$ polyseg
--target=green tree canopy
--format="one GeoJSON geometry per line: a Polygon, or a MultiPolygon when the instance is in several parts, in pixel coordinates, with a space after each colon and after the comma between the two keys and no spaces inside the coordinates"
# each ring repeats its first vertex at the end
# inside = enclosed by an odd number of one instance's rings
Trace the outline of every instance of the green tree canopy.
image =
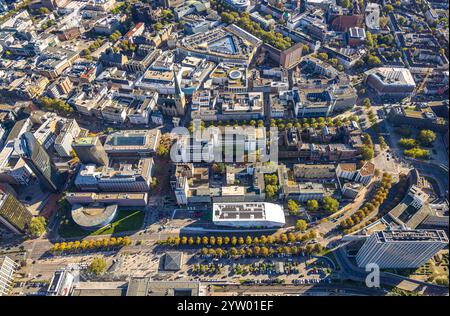
{"type": "Polygon", "coordinates": [[[424,159],[428,159],[430,158],[430,154],[429,150],[422,149],[418,147],[414,147],[416,148],[406,149],[404,150],[404,154],[407,156],[415,158],[424,159]]]}
{"type": "Polygon", "coordinates": [[[306,230],[308,226],[305,220],[297,220],[296,223],[295,228],[300,231],[304,231],[306,230]]]}
{"type": "Polygon", "coordinates": [[[369,98],[364,98],[363,101],[363,105],[367,108],[369,108],[371,106],[371,102],[369,98]]]}
{"type": "Polygon", "coordinates": [[[382,64],[381,59],[380,61],[379,57],[373,55],[369,55],[367,59],[367,64],[368,62],[369,66],[378,66],[382,64]]]}
{"type": "Polygon", "coordinates": [[[389,4],[385,6],[384,9],[386,13],[392,12],[394,9],[392,5],[389,4]]]}
{"type": "Polygon", "coordinates": [[[319,204],[317,200],[308,200],[307,203],[307,209],[310,211],[317,211],[319,208],[319,204]]]}
{"type": "Polygon", "coordinates": [[[436,139],[436,133],[430,130],[421,130],[418,136],[418,141],[424,146],[431,146],[436,139]]]}
{"type": "Polygon", "coordinates": [[[349,8],[351,7],[351,3],[350,0],[340,0],[339,3],[339,5],[345,8],[349,8]]]}
{"type": "Polygon", "coordinates": [[[94,275],[99,276],[103,274],[105,272],[106,268],[106,260],[100,257],[95,257],[91,263],[88,268],[88,272],[94,275]]]}
{"type": "Polygon", "coordinates": [[[61,112],[66,114],[70,114],[74,112],[73,108],[70,105],[63,101],[58,99],[54,99],[46,97],[43,97],[39,99],[39,100],[45,110],[50,111],[54,111],[61,112]]]}
{"type": "Polygon", "coordinates": [[[162,157],[163,156],[167,156],[169,153],[169,149],[167,145],[163,143],[161,144],[157,147],[156,153],[157,155],[162,157]]]}
{"type": "Polygon", "coordinates": [[[378,138],[378,142],[380,146],[381,149],[383,150],[387,148],[387,143],[386,143],[384,138],[383,136],[379,136],[378,138]]]}
{"type": "Polygon", "coordinates": [[[266,193],[266,197],[269,199],[274,199],[278,192],[278,186],[276,185],[267,184],[265,188],[266,193]]]}
{"type": "Polygon", "coordinates": [[[42,14],[49,14],[50,12],[50,10],[49,9],[45,7],[41,7],[40,9],[39,7],[39,13],[42,14]]]}
{"type": "Polygon", "coordinates": [[[268,184],[273,185],[277,185],[278,183],[278,178],[276,174],[265,174],[264,177],[265,183],[268,184]]]}
{"type": "Polygon", "coordinates": [[[297,213],[299,209],[299,205],[298,204],[295,200],[288,200],[287,206],[290,212],[295,213],[297,213]]]}
{"type": "Polygon", "coordinates": [[[41,216],[37,216],[32,219],[29,229],[29,232],[32,237],[37,238],[44,234],[46,230],[46,222],[45,218],[41,216]]]}
{"type": "Polygon", "coordinates": [[[329,213],[334,213],[338,211],[339,207],[339,201],[329,196],[325,196],[327,197],[324,197],[322,202],[322,206],[325,211],[329,213]]]}
{"type": "Polygon", "coordinates": [[[363,145],[361,149],[361,153],[362,159],[366,161],[371,160],[374,156],[374,150],[372,146],[364,145],[363,145]]]}
{"type": "Polygon", "coordinates": [[[415,139],[409,138],[401,138],[398,143],[401,147],[408,149],[410,149],[418,146],[417,141],[415,139]]]}

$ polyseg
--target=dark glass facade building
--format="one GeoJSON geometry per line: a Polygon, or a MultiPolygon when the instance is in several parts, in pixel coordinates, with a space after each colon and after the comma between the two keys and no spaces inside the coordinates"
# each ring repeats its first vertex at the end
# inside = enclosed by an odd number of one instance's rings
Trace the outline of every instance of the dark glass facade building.
{"type": "Polygon", "coordinates": [[[65,179],[58,171],[44,147],[39,143],[31,132],[25,132],[16,143],[16,151],[19,152],[22,158],[33,172],[36,176],[42,187],[43,188],[52,192],[58,192],[62,187],[65,181],[65,179]]]}

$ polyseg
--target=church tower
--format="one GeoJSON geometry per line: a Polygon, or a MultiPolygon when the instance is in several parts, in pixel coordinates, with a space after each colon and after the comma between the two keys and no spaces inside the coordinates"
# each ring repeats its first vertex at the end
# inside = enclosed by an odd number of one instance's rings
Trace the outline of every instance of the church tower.
{"type": "Polygon", "coordinates": [[[184,93],[181,88],[181,85],[177,77],[177,74],[175,70],[173,72],[174,76],[175,88],[175,103],[176,109],[178,116],[182,116],[185,114],[186,106],[186,101],[184,93]]]}

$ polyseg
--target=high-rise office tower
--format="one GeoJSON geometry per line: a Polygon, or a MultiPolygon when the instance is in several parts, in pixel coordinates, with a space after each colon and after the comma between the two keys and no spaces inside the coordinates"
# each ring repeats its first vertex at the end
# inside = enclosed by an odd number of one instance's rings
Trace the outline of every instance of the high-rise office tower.
{"type": "Polygon", "coordinates": [[[29,210],[19,201],[10,193],[5,193],[0,191],[0,222],[13,232],[17,234],[23,234],[27,232],[27,230],[31,223],[33,217],[29,210]]]}
{"type": "Polygon", "coordinates": [[[31,132],[26,132],[15,142],[15,149],[28,166],[36,176],[42,187],[50,191],[55,192],[59,191],[63,186],[65,179],[59,172],[45,149],[37,140],[31,132]]]}
{"type": "Polygon", "coordinates": [[[78,157],[82,163],[86,164],[90,163],[103,166],[108,165],[109,160],[106,152],[98,137],[97,136],[93,137],[84,137],[76,139],[72,145],[72,147],[78,157]]]}
{"type": "Polygon", "coordinates": [[[368,264],[372,263],[376,264],[381,268],[417,268],[425,263],[440,250],[448,245],[448,238],[443,230],[393,230],[391,231],[381,231],[373,233],[365,242],[358,252],[356,258],[357,263],[359,267],[364,267],[368,264]]]}

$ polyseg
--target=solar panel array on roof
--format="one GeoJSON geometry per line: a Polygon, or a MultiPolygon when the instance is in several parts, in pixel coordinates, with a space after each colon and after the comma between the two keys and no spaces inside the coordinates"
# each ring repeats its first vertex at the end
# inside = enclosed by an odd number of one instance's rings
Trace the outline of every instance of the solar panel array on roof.
{"type": "Polygon", "coordinates": [[[216,210],[215,214],[221,219],[265,219],[265,209],[263,204],[257,203],[250,203],[248,204],[226,204],[222,206],[220,210],[216,210]]]}
{"type": "Polygon", "coordinates": [[[365,36],[365,34],[364,29],[360,28],[351,28],[349,29],[350,33],[351,38],[352,37],[356,37],[360,38],[365,36]]]}

